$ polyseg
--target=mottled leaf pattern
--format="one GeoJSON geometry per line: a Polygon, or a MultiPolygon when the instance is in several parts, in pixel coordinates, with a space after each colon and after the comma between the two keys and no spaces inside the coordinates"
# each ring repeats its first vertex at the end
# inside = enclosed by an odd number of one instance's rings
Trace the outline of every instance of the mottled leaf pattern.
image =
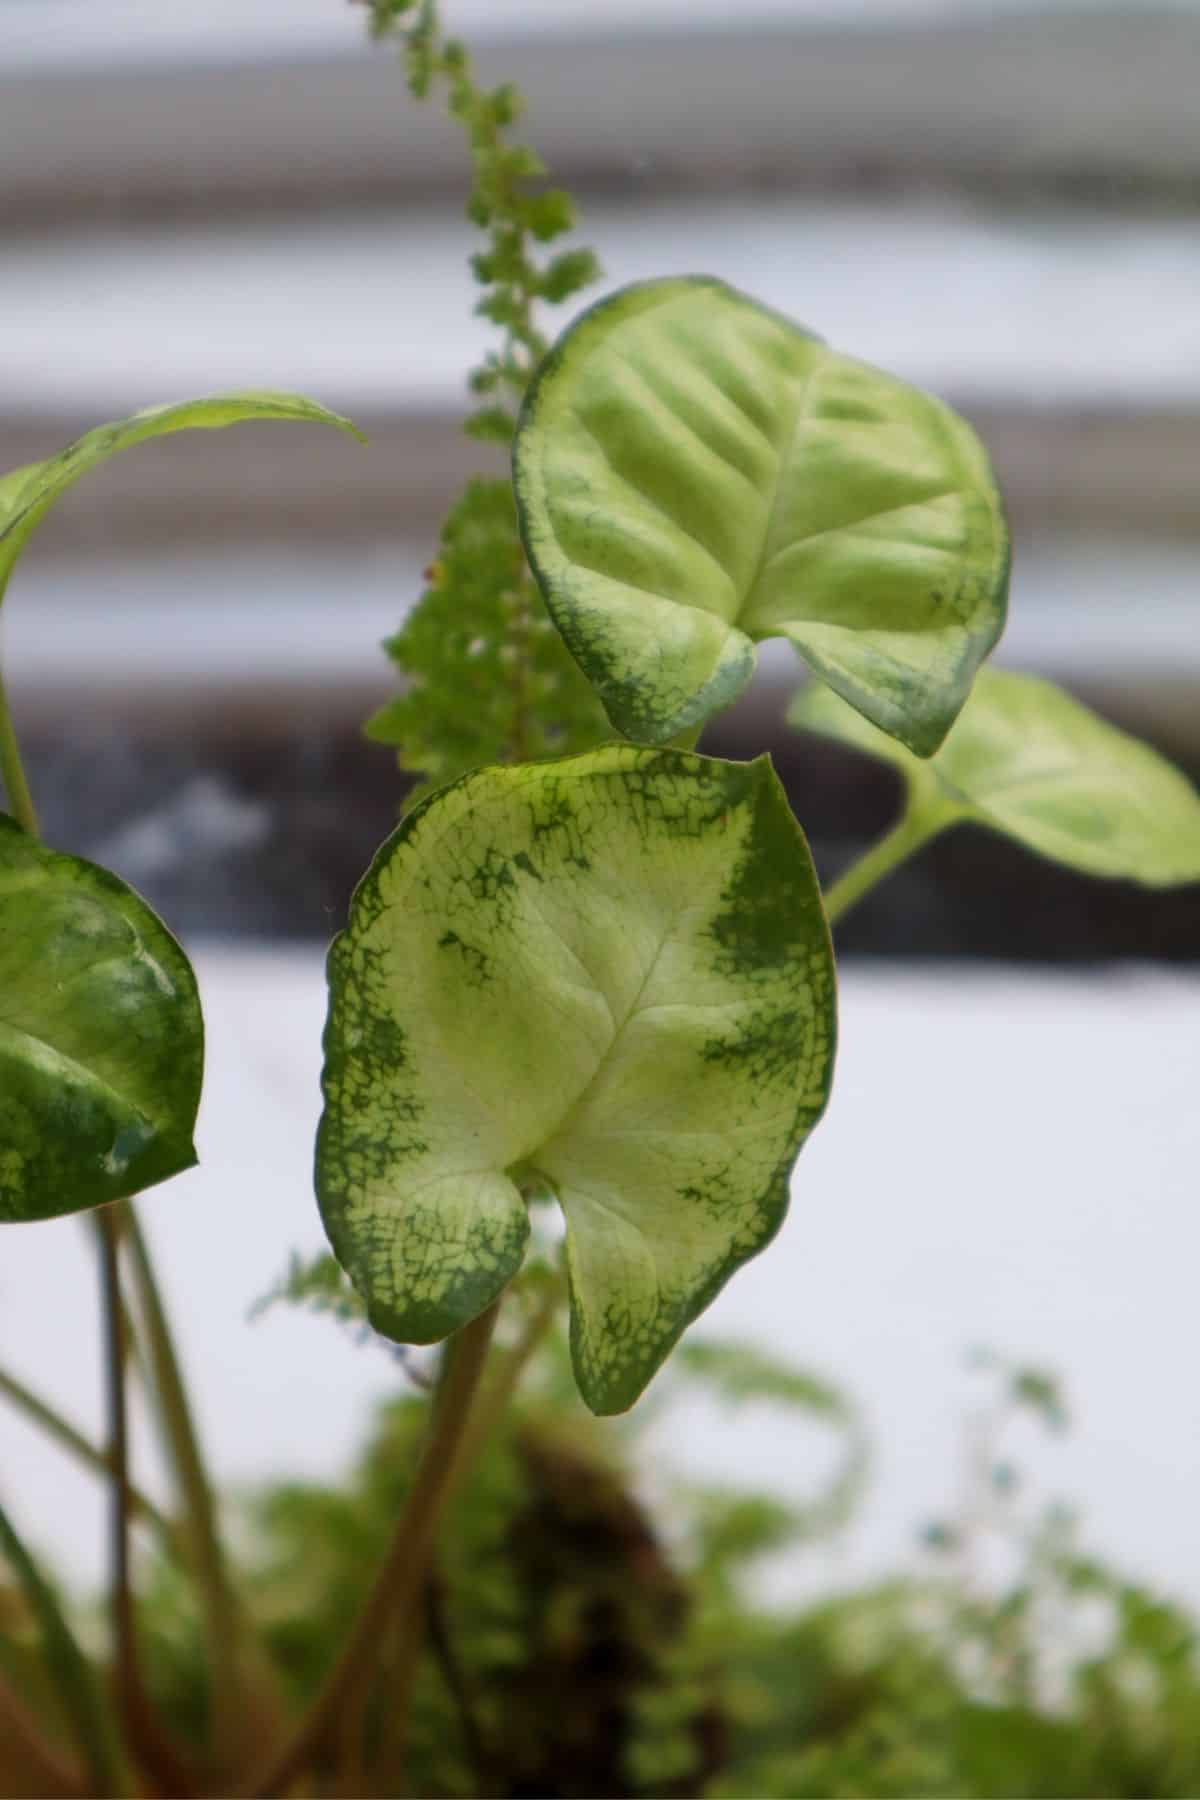
{"type": "Polygon", "coordinates": [[[822,688],[812,684],[791,704],[789,723],[843,740],[893,763],[907,777],[916,805],[942,813],[946,825],[968,818],[1010,836],[1041,855],[1094,876],[1130,879],[1154,888],[1200,881],[1200,796],[1184,776],[1148,746],[1099,718],[1095,713],[1045,679],[988,668],[980,673],[960,720],[933,761],[919,761],[822,688]]]}
{"type": "Polygon", "coordinates": [[[528,393],[515,442],[514,478],[526,550],[556,623],[622,733],[642,742],[665,742],[731,702],[750,678],[757,640],[779,636],[790,640],[815,672],[877,724],[926,756],[942,741],[1003,625],[1008,577],[1008,534],[986,455],[970,427],[937,399],[846,356],[717,280],[690,277],[645,283],[620,291],[580,317],[550,355],[528,393]]]}
{"type": "Polygon", "coordinates": [[[738,1267],[770,1239],[786,1209],[789,1168],[828,1097],[835,1027],[831,945],[807,848],[768,761],[736,765],[678,752],[611,746],[561,761],[481,770],[438,792],[414,811],[383,848],[355,897],[349,926],[331,950],[324,1112],[318,1139],[317,1190],[329,1237],[380,1330],[401,1341],[436,1341],[490,1305],[520,1265],[529,1228],[522,1189],[550,1187],[566,1214],[575,1368],[587,1404],[604,1413],[630,1406],[684,1329],[738,1267]]]}
{"type": "Polygon", "coordinates": [[[203,1030],[194,978],[185,954],[151,910],[121,881],[93,864],[48,850],[0,814],[0,1221],[43,1219],[132,1195],[194,1163],[192,1136],[202,1078],[203,1030]]]}

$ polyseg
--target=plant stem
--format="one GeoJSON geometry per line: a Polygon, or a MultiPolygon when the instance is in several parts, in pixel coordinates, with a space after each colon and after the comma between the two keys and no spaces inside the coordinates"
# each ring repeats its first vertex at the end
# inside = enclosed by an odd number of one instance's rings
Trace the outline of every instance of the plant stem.
{"type": "Polygon", "coordinates": [[[508,1410],[528,1363],[552,1323],[566,1292],[566,1274],[561,1271],[547,1281],[540,1302],[529,1316],[514,1344],[494,1356],[492,1373],[472,1411],[456,1474],[460,1480],[475,1464],[500,1420],[508,1410]]]}
{"type": "Polygon", "coordinates": [[[498,1310],[498,1302],[452,1337],[446,1348],[441,1377],[433,1402],[430,1432],[383,1565],[343,1651],[309,1711],[290,1740],[251,1786],[251,1793],[264,1799],[283,1793],[316,1752],[320,1751],[344,1708],[352,1716],[361,1692],[369,1687],[379,1649],[389,1622],[399,1611],[417,1606],[439,1522],[451,1491],[473,1403],[484,1368],[498,1310]]]}
{"type": "MultiPolygon", "coordinates": [[[[128,1234],[141,1301],[155,1394],[187,1521],[191,1553],[204,1607],[213,1698],[214,1736],[220,1757],[234,1757],[240,1716],[239,1660],[235,1653],[239,1634],[236,1609],[219,1542],[214,1503],[165,1311],[148,1252],[130,1202],[113,1211],[105,1211],[100,1221],[102,1279],[107,1283],[107,1261],[110,1251],[114,1262],[112,1291],[105,1288],[105,1304],[115,1309],[113,1328],[122,1353],[120,1408],[124,1412],[124,1361],[135,1338],[130,1330],[115,1266],[122,1234],[128,1234]]],[[[24,771],[0,670],[0,770],[15,819],[32,835],[38,836],[38,819],[24,771]]],[[[124,1486],[116,1495],[127,1527],[133,1497],[123,1469],[119,1477],[124,1486]]],[[[59,1441],[71,1443],[69,1426],[59,1441]]],[[[152,1713],[148,1721],[158,1731],[152,1713]]]]}
{"type": "Polygon", "coordinates": [[[529,705],[528,686],[531,613],[531,577],[523,553],[518,546],[518,559],[513,591],[514,605],[510,615],[506,644],[514,653],[510,685],[512,689],[514,730],[506,761],[521,763],[528,759],[528,717],[529,705]]]}
{"type": "Polygon", "coordinates": [[[414,1605],[406,1619],[397,1622],[397,1628],[389,1634],[386,1647],[380,1659],[379,1681],[387,1697],[386,1714],[380,1722],[379,1740],[371,1769],[358,1792],[388,1792],[400,1795],[405,1793],[404,1763],[412,1695],[425,1646],[425,1613],[414,1605]]]}
{"type": "MultiPolygon", "coordinates": [[[[90,1693],[90,1675],[68,1627],[34,1565],[5,1518],[1,1536],[41,1622],[48,1663],[55,1672],[77,1729],[95,1793],[106,1796],[118,1793],[120,1784],[103,1717],[90,1693]]],[[[24,768],[0,666],[0,774],[14,819],[33,837],[39,836],[39,822],[24,768]]],[[[115,1513],[128,1520],[129,1495],[124,1465],[122,1421],[122,1446],[119,1453],[115,1444],[108,1457],[100,1457],[113,1483],[115,1513]]],[[[5,1388],[11,1397],[34,1399],[10,1381],[5,1388]]],[[[35,1402],[30,1410],[47,1425],[48,1411],[35,1402]]],[[[117,1370],[123,1416],[123,1365],[117,1370]]],[[[77,1435],[66,1426],[66,1441],[77,1435]]]]}
{"type": "MultiPolygon", "coordinates": [[[[160,1728],[140,1683],[133,1634],[132,1598],[128,1586],[128,1536],[133,1497],[128,1480],[126,1445],[125,1366],[131,1338],[118,1278],[119,1226],[127,1221],[152,1289],[154,1285],[131,1206],[125,1206],[123,1217],[103,1208],[96,1216],[106,1328],[109,1406],[113,1440],[109,1458],[101,1458],[113,1478],[113,1594],[120,1677],[129,1721],[143,1734],[148,1766],[173,1791],[186,1791],[187,1776],[160,1728]]],[[[22,761],[0,668],[0,772],[15,819],[31,836],[39,836],[38,819],[22,761]]],[[[187,1418],[186,1402],[171,1348],[163,1309],[155,1290],[149,1330],[153,1341],[165,1344],[175,1377],[171,1399],[163,1404],[187,1418]]],[[[237,1678],[224,1649],[212,1660],[215,1691],[237,1678]]],[[[70,1427],[57,1434],[62,1442],[70,1442],[70,1427]]],[[[205,1565],[198,1550],[202,1584],[205,1565]]]]}
{"type": "Polygon", "coordinates": [[[487,1744],[477,1713],[473,1688],[457,1655],[447,1616],[445,1585],[435,1568],[430,1569],[424,1585],[424,1624],[427,1637],[441,1673],[443,1682],[457,1712],[465,1750],[475,1773],[478,1790],[482,1795],[495,1790],[496,1781],[487,1744]]]}
{"type": "Polygon", "coordinates": [[[26,832],[35,837],[39,834],[38,819],[25,773],[9,708],[2,672],[0,668],[0,773],[13,816],[26,832]]]}
{"type": "Polygon", "coordinates": [[[97,1692],[91,1670],[80,1649],[53,1592],[5,1512],[0,1505],[0,1551],[9,1562],[41,1631],[46,1666],[75,1735],[88,1776],[88,1793],[98,1800],[109,1800],[122,1792],[119,1764],[108,1719],[97,1692]]]}
{"type": "MultiPolygon", "coordinates": [[[[112,1457],[96,1446],[64,1417],[16,1378],[0,1369],[0,1392],[51,1438],[80,1462],[102,1476],[111,1477],[115,1471],[112,1457]]],[[[128,1489],[128,1503],[132,1517],[140,1518],[155,1528],[168,1547],[174,1547],[175,1533],[172,1523],[143,1492],[131,1483],[128,1489]]]]}
{"type": "MultiPolygon", "coordinates": [[[[78,1768],[61,1757],[56,1748],[43,1734],[40,1724],[2,1674],[0,1674],[0,1721],[25,1768],[23,1772],[36,1778],[38,1794],[59,1795],[84,1795],[84,1788],[78,1768]]],[[[10,1768],[5,1771],[11,1778],[14,1771],[10,1768]]]]}
{"type": "Polygon", "coordinates": [[[880,882],[911,856],[950,822],[950,815],[924,808],[917,810],[909,806],[896,825],[866,852],[825,891],[823,898],[827,918],[832,925],[880,882]]]}
{"type": "MultiPolygon", "coordinates": [[[[454,1470],[454,1483],[461,1483],[474,1468],[492,1434],[511,1403],[527,1365],[549,1327],[566,1292],[565,1272],[559,1270],[545,1285],[539,1304],[530,1314],[513,1344],[493,1356],[491,1378],[483,1385],[473,1406],[454,1470]]],[[[393,1638],[393,1656],[388,1672],[389,1714],[385,1745],[379,1761],[393,1781],[399,1778],[407,1730],[409,1706],[428,1621],[428,1609],[411,1608],[406,1619],[399,1620],[393,1638]]],[[[437,1577],[432,1572],[426,1576],[426,1585],[437,1577]]]]}
{"type": "MultiPolygon", "coordinates": [[[[41,1625],[48,1665],[55,1677],[77,1732],[94,1794],[107,1797],[120,1792],[120,1778],[105,1719],[92,1690],[90,1672],[52,1594],[6,1518],[0,1512],[0,1540],[10,1557],[41,1625]]],[[[109,1247],[113,1258],[112,1284],[105,1292],[112,1309],[112,1329],[117,1349],[115,1375],[110,1365],[110,1391],[116,1398],[114,1418],[120,1413],[120,1442],[114,1442],[108,1463],[112,1485],[114,1517],[114,1548],[123,1533],[126,1557],[130,1498],[124,1452],[124,1382],[122,1321],[115,1275],[115,1237],[109,1247]],[[115,1528],[118,1520],[122,1523],[122,1534],[115,1528]]],[[[25,772],[0,666],[0,772],[12,814],[20,826],[33,837],[39,836],[38,818],[25,772]]],[[[0,602],[5,584],[0,580],[0,602]]]]}
{"type": "Polygon", "coordinates": [[[182,1796],[192,1792],[190,1777],[160,1726],[145,1689],[138,1654],[130,1569],[130,1511],[128,1501],[128,1438],[126,1396],[126,1337],[119,1282],[117,1225],[108,1206],[95,1213],[101,1267],[107,1406],[114,1477],[111,1492],[111,1610],[114,1632],[118,1697],[129,1745],[145,1768],[168,1796],[182,1796]]]}
{"type": "Polygon", "coordinates": [[[187,1525],[187,1531],[204,1611],[209,1669],[213,1695],[214,1739],[219,1758],[227,1762],[235,1756],[240,1704],[240,1659],[237,1652],[240,1635],[237,1612],[219,1536],[215,1503],[172,1334],[146,1242],[132,1207],[125,1207],[125,1225],[160,1424],[169,1449],[187,1525]]]}

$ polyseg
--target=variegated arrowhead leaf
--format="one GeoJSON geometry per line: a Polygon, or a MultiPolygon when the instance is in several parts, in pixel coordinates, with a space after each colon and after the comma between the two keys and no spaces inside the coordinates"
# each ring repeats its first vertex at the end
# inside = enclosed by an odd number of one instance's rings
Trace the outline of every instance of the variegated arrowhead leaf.
{"type": "Polygon", "coordinates": [[[26,542],[53,502],[83,474],[118,452],[152,438],[187,429],[212,429],[256,419],[328,423],[361,438],[350,421],[301,396],[265,391],[248,391],[147,408],[125,419],[93,429],[47,460],[15,470],[0,479],[0,599],[26,542]]]}
{"type": "Polygon", "coordinates": [[[915,806],[939,811],[945,824],[968,818],[1008,835],[1038,854],[1094,876],[1129,879],[1154,888],[1200,881],[1200,796],[1180,772],[1145,744],[1111,725],[1046,679],[987,668],[980,673],[958,723],[937,755],[929,763],[918,760],[816,684],[801,692],[788,711],[789,723],[845,741],[895,764],[907,778],[915,806]]]}
{"type": "Polygon", "coordinates": [[[203,1029],[194,976],[185,954],[150,908],[119,879],[87,861],[50,851],[0,814],[0,1221],[33,1220],[73,1212],[136,1193],[195,1163],[192,1136],[202,1078],[203,1029]]]}
{"type": "Polygon", "coordinates": [[[331,951],[323,1117],[318,1138],[316,1188],[328,1235],[382,1333],[403,1342],[440,1340],[486,1309],[520,1267],[529,1229],[524,1193],[550,1188],[566,1215],[574,1365],[583,1396],[595,1412],[617,1412],[632,1404],[682,1333],[734,1271],[771,1238],[786,1211],[788,1171],[829,1094],[834,1038],[834,974],[828,934],[808,849],[767,760],[735,765],[679,752],[612,746],[557,762],[483,769],[434,794],[388,839],[356,895],[348,927],[331,951]]]}
{"type": "Polygon", "coordinates": [[[1001,502],[983,449],[969,425],[935,398],[848,357],[719,281],[700,277],[649,282],[620,291],[583,315],[565,334],[530,387],[515,438],[514,477],[524,542],[553,618],[620,732],[641,742],[665,742],[732,702],[751,676],[757,640],[788,638],[815,672],[868,718],[924,756],[936,750],[963,704],[977,668],[1000,635],[1005,615],[1009,551],[1001,502]]]}

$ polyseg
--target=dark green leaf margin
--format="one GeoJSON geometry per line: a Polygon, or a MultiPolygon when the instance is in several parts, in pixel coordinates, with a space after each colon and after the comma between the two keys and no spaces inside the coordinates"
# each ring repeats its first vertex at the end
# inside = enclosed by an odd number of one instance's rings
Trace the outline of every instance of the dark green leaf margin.
{"type": "Polygon", "coordinates": [[[194,976],[184,952],[148,906],[117,877],[89,862],[49,850],[0,814],[0,1221],[26,1221],[66,1214],[135,1194],[194,1164],[192,1136],[202,1081],[203,1025],[194,976]]]}
{"type": "Polygon", "coordinates": [[[662,743],[694,728],[736,698],[753,672],[756,642],[781,635],[820,677],[871,720],[923,756],[936,751],[968,694],[973,676],[1003,630],[1010,549],[1002,505],[983,447],[966,422],[935,398],[845,355],[715,278],[692,277],[646,282],[619,291],[580,316],[547,358],[525,397],[514,446],[514,483],[526,552],[566,644],[597,688],[615,727],[638,742],[662,743]]]}
{"type": "Polygon", "coordinates": [[[767,759],[736,765],[674,751],[609,746],[557,762],[482,769],[429,797],[384,845],[355,896],[349,926],[331,950],[324,1098],[316,1161],[317,1194],[330,1240],[381,1332],[400,1341],[432,1342],[462,1327],[494,1301],[520,1266],[528,1237],[527,1192],[554,1192],[566,1214],[574,1363],[581,1391],[593,1411],[618,1412],[633,1403],[682,1333],[740,1265],[770,1241],[786,1210],[790,1167],[829,1096],[835,1029],[834,971],[828,932],[808,849],[767,759]]]}

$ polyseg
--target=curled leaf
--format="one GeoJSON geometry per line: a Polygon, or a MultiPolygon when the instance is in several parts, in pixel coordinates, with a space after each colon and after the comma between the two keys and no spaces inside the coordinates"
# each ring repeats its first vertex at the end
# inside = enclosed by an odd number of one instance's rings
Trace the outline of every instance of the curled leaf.
{"type": "Polygon", "coordinates": [[[556,623],[621,732],[643,742],[664,743],[736,699],[753,671],[756,642],[775,636],[789,640],[818,675],[867,717],[924,756],[944,738],[1005,621],[1009,552],[1001,502],[983,449],[970,426],[937,399],[845,355],[716,279],[696,277],[648,282],[619,291],[576,320],[544,363],[525,400],[514,448],[514,479],[525,546],[556,623]]]}
{"type": "Polygon", "coordinates": [[[25,466],[0,478],[0,598],[28,538],[57,498],[85,473],[117,453],[147,440],[186,429],[213,429],[255,419],[329,423],[359,438],[362,434],[346,419],[301,396],[267,391],[247,391],[146,408],[122,420],[94,428],[45,461],[25,466]]]}

